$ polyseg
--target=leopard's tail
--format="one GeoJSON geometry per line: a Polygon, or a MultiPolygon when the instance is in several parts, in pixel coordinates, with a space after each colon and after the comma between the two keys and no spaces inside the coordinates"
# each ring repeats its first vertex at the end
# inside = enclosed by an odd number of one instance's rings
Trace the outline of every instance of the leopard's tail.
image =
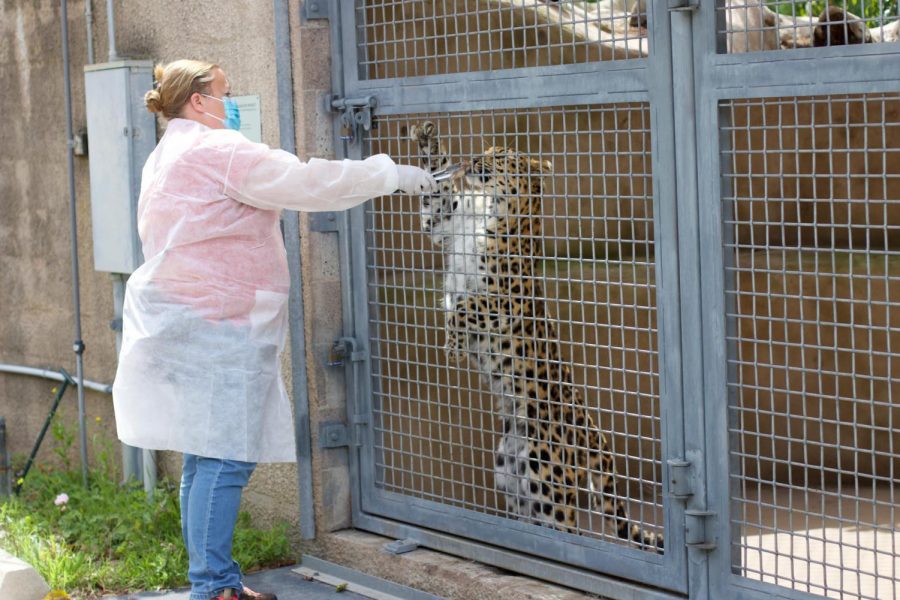
{"type": "Polygon", "coordinates": [[[647,531],[639,524],[630,519],[625,508],[624,500],[615,496],[613,478],[609,478],[606,487],[601,494],[595,494],[591,495],[594,510],[601,510],[609,522],[614,525],[618,537],[625,540],[629,540],[640,545],[641,549],[653,550],[662,555],[664,548],[664,538],[662,534],[647,531]]]}

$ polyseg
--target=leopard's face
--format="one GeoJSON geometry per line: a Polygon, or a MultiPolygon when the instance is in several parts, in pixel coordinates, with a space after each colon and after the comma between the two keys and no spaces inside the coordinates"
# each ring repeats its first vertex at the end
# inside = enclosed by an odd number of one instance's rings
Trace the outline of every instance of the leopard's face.
{"type": "Polygon", "coordinates": [[[551,172],[551,164],[547,161],[538,161],[514,150],[502,147],[492,147],[483,154],[474,158],[466,171],[462,186],[464,193],[483,197],[492,205],[497,216],[505,214],[532,214],[534,210],[539,210],[539,206],[533,200],[540,197],[543,174],[551,172]]]}

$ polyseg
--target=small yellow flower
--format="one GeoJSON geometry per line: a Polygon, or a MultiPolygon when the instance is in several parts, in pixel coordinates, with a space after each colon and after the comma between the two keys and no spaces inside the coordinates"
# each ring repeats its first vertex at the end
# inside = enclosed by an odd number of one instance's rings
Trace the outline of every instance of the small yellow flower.
{"type": "Polygon", "coordinates": [[[43,600],[70,600],[70,596],[66,592],[62,590],[52,590],[45,596],[43,600]]]}
{"type": "Polygon", "coordinates": [[[98,423],[98,424],[102,422],[102,418],[100,416],[96,416],[98,417],[95,417],[95,422],[98,423]]]}

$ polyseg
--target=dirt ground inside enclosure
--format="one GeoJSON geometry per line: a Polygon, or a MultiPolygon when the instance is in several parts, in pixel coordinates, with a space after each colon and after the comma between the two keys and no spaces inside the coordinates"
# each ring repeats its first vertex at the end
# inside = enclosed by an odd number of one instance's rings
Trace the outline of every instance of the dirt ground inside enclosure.
{"type": "Polygon", "coordinates": [[[361,36],[367,43],[367,64],[363,68],[370,79],[415,76],[617,60],[646,56],[649,46],[645,30],[632,25],[625,13],[599,15],[568,5],[562,13],[554,6],[529,0],[406,0],[372,5],[364,11],[365,28],[361,36]]]}
{"type": "MultiPolygon", "coordinates": [[[[543,176],[543,242],[545,255],[595,259],[652,254],[653,218],[650,153],[651,149],[649,112],[640,104],[624,103],[597,107],[582,106],[518,111],[500,110],[447,116],[417,115],[381,119],[370,140],[373,153],[384,152],[403,160],[418,163],[417,149],[408,134],[409,126],[432,120],[452,161],[467,160],[493,146],[505,146],[552,164],[553,174],[543,176]]],[[[427,238],[421,234],[418,208],[401,200],[393,200],[404,203],[383,208],[376,213],[375,230],[390,233],[389,248],[423,249],[440,266],[440,256],[427,238]]],[[[401,260],[403,256],[395,254],[384,258],[401,260]]]]}
{"type": "MultiPolygon", "coordinates": [[[[722,165],[726,244],[740,246],[734,295],[740,341],[734,348],[736,381],[743,385],[731,426],[742,439],[733,446],[740,471],[746,477],[783,482],[798,478],[835,484],[843,477],[861,474],[883,477],[900,468],[896,379],[900,360],[890,354],[900,347],[900,270],[893,252],[900,248],[900,95],[749,99],[723,104],[722,165]]],[[[652,295],[653,227],[650,114],[646,103],[381,117],[370,139],[372,152],[386,152],[402,161],[417,159],[406,128],[427,119],[435,121],[453,159],[465,159],[493,145],[505,145],[554,164],[544,183],[544,253],[560,266],[579,260],[595,272],[575,279],[549,274],[545,283],[576,378],[611,436],[632,496],[656,503],[652,495],[659,478],[657,380],[656,335],[630,328],[641,319],[656,321],[652,295]],[[605,310],[611,297],[619,297],[623,310],[605,310]]],[[[446,364],[433,273],[442,267],[442,256],[420,232],[417,206],[411,199],[394,197],[376,201],[372,252],[382,318],[390,322],[377,333],[384,340],[382,402],[392,402],[385,426],[387,477],[401,489],[479,509],[496,508],[491,469],[497,422],[475,373],[446,364]]],[[[367,10],[368,76],[380,78],[634,58],[645,52],[635,40],[582,44],[583,34],[557,24],[550,28],[539,11],[510,10],[506,1],[453,0],[444,3],[400,2],[367,10]]]]}
{"type": "Polygon", "coordinates": [[[897,510],[897,490],[889,483],[850,485],[828,485],[807,489],[801,484],[790,486],[749,485],[747,489],[736,492],[736,511],[734,517],[733,572],[748,578],[831,598],[900,598],[900,563],[896,551],[900,544],[900,514],[897,510]]]}
{"type": "Polygon", "coordinates": [[[782,253],[742,253],[736,263],[736,293],[733,298],[740,342],[734,350],[735,367],[742,390],[733,425],[740,470],[746,477],[785,482],[832,483],[865,475],[891,481],[900,470],[900,411],[897,375],[900,371],[900,328],[900,257],[826,252],[782,253]]]}
{"type": "Polygon", "coordinates": [[[723,185],[723,193],[736,199],[734,241],[745,246],[796,246],[799,241],[804,247],[873,249],[900,248],[900,95],[889,95],[794,98],[772,98],[750,101],[735,101],[730,112],[732,124],[722,135],[729,140],[733,150],[721,156],[723,172],[732,183],[723,185]]]}
{"type": "MultiPolygon", "coordinates": [[[[758,248],[787,246],[889,249],[900,247],[900,95],[864,98],[853,96],[735,102],[731,111],[732,126],[723,134],[732,148],[722,155],[725,202],[722,215],[729,221],[728,234],[736,244],[758,248]]],[[[652,253],[653,229],[649,111],[641,105],[618,104],[557,109],[482,112],[438,118],[422,115],[382,118],[372,140],[372,150],[415,161],[415,149],[406,132],[409,125],[429,119],[436,122],[451,157],[459,161],[495,145],[508,146],[553,164],[554,171],[544,181],[544,246],[548,256],[611,258],[652,253]]],[[[377,225],[410,238],[400,247],[421,248],[428,242],[419,234],[415,211],[393,211],[377,225]]]]}
{"type": "MultiPolygon", "coordinates": [[[[888,300],[900,297],[900,259],[864,258],[837,255],[826,259],[809,252],[797,257],[759,253],[739,259],[734,305],[741,342],[733,350],[741,392],[733,417],[736,470],[749,479],[835,483],[843,478],[867,475],[889,479],[900,467],[897,450],[900,446],[900,407],[893,403],[900,358],[888,352],[900,346],[900,334],[889,325],[900,321],[900,304],[888,300]],[[820,276],[805,275],[817,267],[820,276]]],[[[499,424],[484,386],[468,365],[450,366],[443,354],[444,337],[439,306],[439,283],[428,270],[409,263],[409,270],[380,271],[374,283],[378,288],[378,353],[381,377],[376,397],[382,409],[387,483],[412,493],[489,510],[499,506],[493,489],[492,452],[497,440],[499,424]]],[[[564,355],[574,367],[574,377],[609,437],[631,497],[656,503],[653,484],[660,481],[657,329],[652,268],[639,265],[547,260],[542,273],[551,310],[559,322],[564,355]]]]}
{"type": "MultiPolygon", "coordinates": [[[[381,376],[375,389],[375,427],[381,432],[380,480],[390,490],[482,511],[503,514],[504,500],[495,493],[493,481],[493,451],[502,430],[491,398],[475,371],[468,364],[450,365],[443,352],[442,314],[438,310],[440,283],[429,273],[396,272],[381,275],[378,282],[380,311],[370,319],[379,321],[373,352],[381,376]]],[[[646,523],[661,525],[660,444],[656,342],[656,317],[648,281],[652,282],[653,270],[645,266],[611,267],[567,261],[548,261],[542,265],[551,312],[559,319],[563,353],[575,370],[575,379],[600,428],[614,434],[608,437],[622,477],[623,490],[631,499],[630,514],[646,523]]],[[[581,517],[585,529],[599,531],[602,525],[584,511],[581,517]]]]}

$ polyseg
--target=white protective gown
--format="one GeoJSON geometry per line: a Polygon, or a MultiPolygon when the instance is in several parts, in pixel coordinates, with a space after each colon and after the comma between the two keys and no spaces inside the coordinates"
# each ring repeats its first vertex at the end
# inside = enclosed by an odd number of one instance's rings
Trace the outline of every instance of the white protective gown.
{"type": "Polygon", "coordinates": [[[286,338],[289,273],[279,223],[279,210],[322,211],[347,209],[375,196],[395,192],[398,182],[397,167],[387,155],[377,155],[362,161],[330,161],[315,159],[303,164],[295,155],[251,142],[236,131],[213,129],[191,120],[173,119],[143,170],[137,221],[146,262],[130,276],[125,297],[122,344],[113,395],[119,440],[134,446],[251,462],[291,462],[295,460],[294,429],[289,402],[280,372],[280,355],[286,338]]]}

